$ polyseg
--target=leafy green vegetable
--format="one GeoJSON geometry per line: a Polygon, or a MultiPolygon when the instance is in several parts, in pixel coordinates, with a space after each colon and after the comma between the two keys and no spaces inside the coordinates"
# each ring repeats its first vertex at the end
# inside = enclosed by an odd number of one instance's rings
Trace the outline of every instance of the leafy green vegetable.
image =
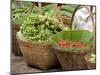
{"type": "Polygon", "coordinates": [[[65,11],[61,11],[62,13],[62,15],[69,17],[73,16],[72,15],[72,13],[65,11]]]}
{"type": "Polygon", "coordinates": [[[66,11],[72,13],[73,13],[76,7],[75,5],[74,7],[70,5],[63,5],[61,9],[62,11],[66,11]]]}
{"type": "Polygon", "coordinates": [[[12,21],[14,25],[20,25],[18,26],[22,25],[22,24],[24,20],[27,15],[28,9],[27,7],[23,8],[17,8],[13,11],[12,12],[12,16],[11,14],[12,21]]]}
{"type": "Polygon", "coordinates": [[[55,40],[53,41],[58,42],[58,40],[64,39],[65,40],[69,40],[78,41],[86,43],[91,43],[92,40],[91,40],[93,37],[93,33],[90,32],[85,30],[74,30],[70,31],[63,31],[57,34],[52,37],[51,36],[51,40],[55,40]]]}
{"type": "Polygon", "coordinates": [[[63,5],[61,8],[61,10],[62,14],[66,16],[71,17],[73,13],[74,12],[76,7],[77,7],[77,5],[73,5],[67,4],[68,5],[63,5]]]}
{"type": "Polygon", "coordinates": [[[49,5],[42,7],[43,12],[42,10],[42,13],[45,15],[50,16],[53,17],[51,16],[56,16],[55,7],[54,9],[54,4],[49,4],[49,5]]]}
{"type": "Polygon", "coordinates": [[[12,20],[14,25],[16,25],[21,26],[26,16],[25,14],[21,13],[20,14],[16,13],[16,15],[12,15],[12,20]]]}
{"type": "Polygon", "coordinates": [[[20,2],[16,1],[14,3],[16,8],[13,10],[12,10],[11,14],[12,12],[11,19],[12,17],[12,21],[14,25],[18,25],[18,26],[22,25],[23,22],[25,18],[26,17],[29,10],[30,5],[32,5],[32,3],[30,2],[22,2],[22,4],[20,2]],[[21,6],[17,7],[17,3],[20,4],[21,4],[21,6]]]}
{"type": "Polygon", "coordinates": [[[61,31],[62,31],[62,27],[59,21],[59,20],[53,18],[47,17],[49,16],[44,16],[35,14],[31,14],[29,15],[28,15],[21,27],[20,27],[22,35],[27,39],[29,40],[36,41],[48,41],[49,38],[55,34],[61,31]]]}

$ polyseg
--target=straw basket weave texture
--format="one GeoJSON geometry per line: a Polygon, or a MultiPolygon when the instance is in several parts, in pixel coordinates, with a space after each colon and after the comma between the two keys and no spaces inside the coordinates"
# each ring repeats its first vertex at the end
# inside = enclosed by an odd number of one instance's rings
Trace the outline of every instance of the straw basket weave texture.
{"type": "Polygon", "coordinates": [[[57,48],[55,48],[55,52],[61,65],[64,71],[65,70],[83,70],[88,69],[85,59],[86,58],[84,58],[87,53],[91,51],[89,50],[86,51],[86,50],[83,52],[78,52],[80,51],[75,52],[69,51],[61,50],[57,48]]]}
{"type": "Polygon", "coordinates": [[[88,69],[96,69],[96,63],[86,62],[88,67],[88,69]]]}
{"type": "Polygon", "coordinates": [[[50,68],[54,66],[58,63],[57,58],[53,51],[53,48],[47,43],[42,43],[34,42],[33,44],[33,42],[22,40],[17,34],[17,38],[22,52],[24,57],[26,60],[28,65],[31,65],[37,67],[41,69],[46,69],[50,68]]]}
{"type": "Polygon", "coordinates": [[[94,51],[91,52],[87,54],[86,55],[85,57],[86,63],[88,67],[88,69],[96,69],[96,63],[92,62],[89,61],[89,55],[94,51]]]}
{"type": "Polygon", "coordinates": [[[19,30],[19,29],[18,25],[12,25],[12,52],[15,54],[13,55],[19,56],[23,54],[21,52],[20,49],[16,36],[16,34],[19,30]]]}
{"type": "Polygon", "coordinates": [[[66,25],[71,26],[71,17],[62,16],[63,23],[66,25]]]}

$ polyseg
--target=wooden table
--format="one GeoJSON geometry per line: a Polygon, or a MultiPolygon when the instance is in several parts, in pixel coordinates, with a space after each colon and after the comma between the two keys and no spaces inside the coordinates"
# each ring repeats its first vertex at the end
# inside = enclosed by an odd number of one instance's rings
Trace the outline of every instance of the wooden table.
{"type": "Polygon", "coordinates": [[[23,57],[24,56],[16,56],[12,55],[11,58],[11,74],[15,74],[13,75],[18,74],[24,74],[25,73],[26,74],[33,73],[31,74],[35,73],[48,72],[62,71],[61,67],[54,67],[50,69],[46,70],[42,70],[38,68],[29,66],[27,65],[23,57]]]}

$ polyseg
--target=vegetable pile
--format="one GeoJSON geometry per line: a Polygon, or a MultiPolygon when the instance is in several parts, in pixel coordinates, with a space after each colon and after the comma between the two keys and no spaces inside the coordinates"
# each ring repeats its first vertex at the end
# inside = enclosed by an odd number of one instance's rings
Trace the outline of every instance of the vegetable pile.
{"type": "Polygon", "coordinates": [[[69,4],[71,5],[67,4],[66,5],[62,5],[61,10],[63,16],[71,17],[74,12],[74,11],[77,6],[78,5],[73,5],[69,4]]]}
{"type": "Polygon", "coordinates": [[[42,6],[42,11],[43,15],[52,16],[50,17],[56,16],[57,18],[55,8],[54,9],[54,4],[50,4],[48,5],[47,5],[43,7],[42,6]]]}
{"type": "Polygon", "coordinates": [[[20,29],[22,34],[25,38],[29,40],[41,42],[42,41],[46,41],[47,42],[50,37],[59,32],[62,31],[62,26],[59,21],[58,19],[51,18],[47,16],[44,16],[35,14],[32,14],[28,15],[24,22],[21,26],[20,29]]]}
{"type": "Polygon", "coordinates": [[[79,42],[77,41],[73,41],[63,40],[59,40],[58,43],[61,48],[85,48],[89,45],[88,44],[79,42]]]}
{"type": "Polygon", "coordinates": [[[12,6],[12,12],[10,13],[12,13],[11,17],[12,19],[13,25],[18,25],[18,26],[22,25],[22,24],[24,20],[27,15],[27,14],[29,11],[30,6],[32,6],[32,3],[30,2],[24,2],[20,3],[20,1],[14,1],[13,0],[12,5],[14,5],[14,10],[12,6]]]}

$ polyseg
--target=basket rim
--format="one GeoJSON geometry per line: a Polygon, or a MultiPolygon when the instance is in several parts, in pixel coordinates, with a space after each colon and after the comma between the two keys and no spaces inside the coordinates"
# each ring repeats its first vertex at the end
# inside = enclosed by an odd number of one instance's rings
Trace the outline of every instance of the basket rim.
{"type": "MultiPolygon", "coordinates": [[[[90,48],[85,50],[70,50],[62,49],[61,47],[53,46],[51,46],[55,49],[53,50],[64,53],[75,54],[85,54],[91,51],[91,49],[90,48]]],[[[72,48],[67,48],[70,49],[72,48]]]]}
{"type": "Polygon", "coordinates": [[[23,37],[20,31],[18,33],[17,31],[16,38],[24,42],[27,42],[33,44],[37,44],[46,45],[50,45],[50,43],[48,42],[43,42],[33,41],[25,39],[24,35],[23,37]]]}

